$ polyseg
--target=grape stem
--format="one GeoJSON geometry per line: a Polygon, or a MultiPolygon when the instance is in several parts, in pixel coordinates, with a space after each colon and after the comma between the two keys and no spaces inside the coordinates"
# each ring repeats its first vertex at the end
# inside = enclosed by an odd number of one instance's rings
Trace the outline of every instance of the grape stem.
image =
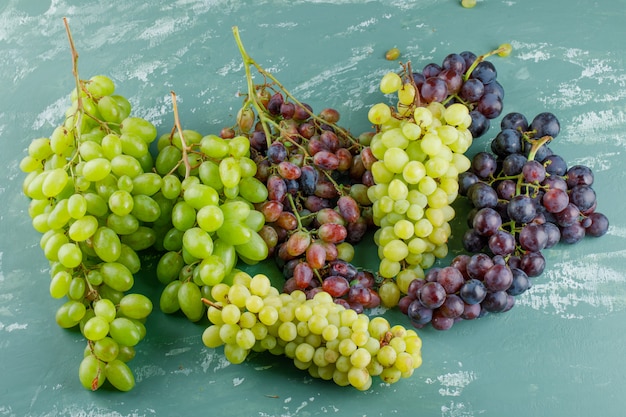
{"type": "Polygon", "coordinates": [[[547,135],[539,139],[535,139],[533,140],[529,139],[529,141],[532,145],[532,146],[529,152],[528,158],[527,158],[529,161],[534,159],[540,147],[548,143],[553,139],[551,136],[547,135]]]}
{"type": "Polygon", "coordinates": [[[219,310],[222,310],[223,307],[221,305],[217,304],[210,300],[206,298],[201,298],[201,300],[204,304],[208,306],[213,307],[219,310]]]}
{"type": "Polygon", "coordinates": [[[268,147],[271,143],[271,133],[267,125],[269,123],[276,124],[272,119],[267,117],[265,108],[259,104],[256,98],[256,89],[252,79],[251,66],[254,66],[257,71],[265,78],[271,81],[296,105],[302,108],[312,118],[320,123],[329,125],[339,133],[343,135],[354,144],[360,146],[360,144],[349,132],[333,123],[328,122],[312,112],[289,92],[273,75],[262,68],[246,51],[241,40],[238,27],[233,25],[232,31],[240,53],[242,57],[245,70],[248,90],[248,98],[244,106],[245,108],[250,102],[257,112],[265,133],[268,147]]]}
{"type": "Polygon", "coordinates": [[[172,134],[173,136],[174,130],[178,131],[179,135],[182,145],[182,160],[185,166],[185,174],[184,178],[186,179],[190,176],[191,168],[188,157],[188,148],[184,136],[180,121],[177,104],[177,97],[175,92],[171,90],[172,101],[172,105],[174,116],[174,127],[172,130],[172,134]]]}
{"type": "Polygon", "coordinates": [[[487,57],[507,51],[507,48],[503,45],[498,48],[482,55],[478,56],[464,74],[463,79],[464,82],[468,80],[471,75],[473,71],[480,62],[484,61],[487,57]]]}
{"type": "Polygon", "coordinates": [[[80,93],[81,89],[80,80],[78,72],[78,59],[79,55],[76,49],[69,25],[68,19],[65,17],[63,17],[63,21],[68,39],[72,58],[72,74],[73,74],[76,86],[77,98],[77,110],[78,118],[75,124],[75,128],[77,131],[78,136],[80,136],[80,127],[82,119],[83,109],[82,98],[80,93]]]}

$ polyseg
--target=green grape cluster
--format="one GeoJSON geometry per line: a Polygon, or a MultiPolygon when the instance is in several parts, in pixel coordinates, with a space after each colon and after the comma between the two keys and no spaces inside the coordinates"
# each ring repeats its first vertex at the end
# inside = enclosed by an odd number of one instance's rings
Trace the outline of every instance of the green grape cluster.
{"type": "Polygon", "coordinates": [[[88,342],[88,354],[79,368],[79,377],[85,388],[98,389],[107,377],[119,390],[129,390],[134,384],[132,373],[126,364],[134,355],[134,346],[144,337],[145,329],[142,323],[152,309],[151,301],[141,294],[128,294],[134,283],[133,274],[139,271],[141,263],[137,252],[152,246],[156,237],[152,224],[161,216],[161,206],[158,201],[162,183],[160,175],[152,173],[153,160],[148,150],[150,143],[156,139],[156,128],[147,120],[131,116],[131,106],[127,99],[115,93],[114,83],[106,76],[99,75],[85,81],[77,79],[77,86],[71,94],[71,105],[66,111],[64,123],[54,129],[50,137],[34,139],[28,147],[28,154],[21,160],[20,167],[27,175],[23,182],[23,192],[30,200],[28,211],[35,230],[41,233],[40,246],[50,266],[49,292],[54,299],[67,299],[56,312],[56,321],[61,328],[79,327],[88,342]]]}
{"type": "Polygon", "coordinates": [[[251,352],[268,352],[290,358],[298,369],[307,371],[313,377],[332,381],[341,386],[352,386],[360,390],[367,390],[372,386],[373,376],[378,376],[382,382],[391,384],[408,377],[422,364],[421,341],[416,332],[398,325],[392,326],[384,317],[369,317],[334,302],[331,294],[321,291],[308,300],[303,291],[297,290],[290,293],[281,293],[272,286],[268,277],[262,274],[252,276],[240,270],[233,275],[231,285],[221,283],[211,288],[210,299],[203,300],[209,305],[207,315],[211,323],[204,331],[202,337],[203,343],[210,348],[223,347],[225,356],[231,363],[238,364],[243,362],[251,352]]]}
{"type": "MultiPolygon", "coordinates": [[[[392,279],[405,270],[413,269],[417,276],[423,277],[423,270],[431,267],[437,258],[443,258],[448,254],[447,242],[451,232],[449,223],[456,214],[451,204],[457,197],[459,188],[458,175],[470,168],[470,161],[464,154],[473,142],[472,134],[468,129],[472,121],[468,108],[459,103],[446,106],[435,101],[425,106],[416,105],[416,88],[411,81],[404,81],[397,73],[388,73],[382,78],[380,88],[384,94],[397,93],[398,103],[395,107],[383,103],[373,104],[368,113],[368,119],[378,128],[368,148],[374,157],[371,168],[375,185],[368,189],[368,196],[373,203],[373,219],[378,228],[374,238],[377,245],[380,261],[379,272],[382,277],[392,279]]],[[[402,284],[401,292],[406,293],[406,285],[402,284]]],[[[410,280],[401,280],[406,284],[410,280]]]]}
{"type": "Polygon", "coordinates": [[[197,321],[204,317],[206,308],[201,299],[211,288],[224,280],[240,260],[248,264],[253,264],[266,259],[268,255],[268,247],[259,233],[265,223],[264,215],[255,209],[254,204],[266,201],[268,194],[266,186],[254,176],[257,170],[256,164],[250,157],[250,144],[248,138],[241,135],[226,139],[211,134],[204,136],[193,130],[182,130],[161,136],[157,144],[158,154],[155,160],[156,175],[162,176],[164,186],[162,190],[166,213],[155,226],[158,237],[155,247],[164,251],[157,265],[157,278],[165,286],[160,299],[161,310],[168,314],[181,310],[190,321],[197,321]]]}

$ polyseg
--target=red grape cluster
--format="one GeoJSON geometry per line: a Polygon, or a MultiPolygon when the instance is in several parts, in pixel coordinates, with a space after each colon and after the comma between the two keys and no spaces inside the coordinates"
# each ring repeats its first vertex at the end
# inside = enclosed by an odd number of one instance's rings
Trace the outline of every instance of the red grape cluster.
{"type": "MultiPolygon", "coordinates": [[[[375,290],[375,279],[371,273],[359,270],[350,263],[354,253],[353,245],[359,242],[371,224],[371,203],[367,195],[367,188],[374,183],[369,168],[375,159],[370,153],[360,152],[370,136],[365,135],[359,140],[337,125],[340,115],[336,110],[328,108],[315,115],[310,106],[294,99],[284,90],[274,90],[268,85],[258,85],[256,96],[247,98],[248,109],[254,108],[258,116],[255,123],[243,122],[240,116],[238,129],[249,137],[251,146],[251,157],[257,165],[256,177],[267,186],[268,199],[255,207],[265,216],[265,223],[260,232],[277,264],[283,271],[285,282],[283,291],[289,293],[296,289],[305,291],[309,298],[323,289],[347,307],[360,311],[364,308],[377,306],[381,301],[375,290]]],[[[223,135],[233,134],[226,130],[223,135]]]]}
{"type": "Polygon", "coordinates": [[[449,266],[431,268],[423,279],[412,280],[407,293],[399,302],[399,307],[409,318],[415,327],[420,328],[430,323],[437,330],[448,330],[456,321],[475,319],[489,313],[506,312],[514,306],[516,297],[530,288],[532,284],[531,278],[541,275],[547,265],[542,251],[561,242],[572,244],[578,242],[587,235],[597,237],[606,234],[609,222],[606,216],[596,211],[597,204],[596,195],[592,187],[594,177],[590,168],[582,165],[568,166],[564,159],[549,148],[548,143],[559,134],[560,124],[555,115],[548,112],[538,114],[530,123],[522,113],[512,112],[502,118],[500,131],[491,142],[491,152],[479,152],[473,158],[470,170],[459,175],[460,194],[468,198],[473,207],[468,216],[469,228],[463,236],[463,246],[472,255],[462,254],[454,258],[449,266]]]}
{"type": "Polygon", "coordinates": [[[441,65],[433,62],[426,64],[421,71],[413,71],[413,77],[421,99],[427,103],[438,102],[446,104],[461,103],[468,107],[473,122],[469,128],[474,138],[482,136],[490,127],[490,120],[498,117],[501,113],[503,108],[504,90],[501,84],[497,80],[497,70],[491,62],[484,60],[487,56],[502,52],[503,48],[500,48],[487,54],[479,56],[469,51],[449,54],[443,60],[441,65]]]}

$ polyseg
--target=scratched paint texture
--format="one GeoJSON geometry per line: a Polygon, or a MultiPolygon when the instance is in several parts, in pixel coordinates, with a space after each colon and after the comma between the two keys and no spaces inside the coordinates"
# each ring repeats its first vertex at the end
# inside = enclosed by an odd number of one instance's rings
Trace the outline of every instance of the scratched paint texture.
{"type": "MultiPolygon", "coordinates": [[[[0,416],[56,417],[224,415],[277,417],[332,415],[373,417],[414,415],[447,417],[625,415],[626,358],[626,223],[623,208],[626,203],[625,147],[626,143],[626,26],[626,0],[574,1],[567,2],[479,0],[475,9],[463,9],[457,1],[297,1],[159,0],[141,2],[80,0],[5,0],[0,7],[0,130],[2,171],[0,186],[0,416]],[[542,111],[553,111],[561,120],[562,132],[551,147],[571,164],[584,163],[594,169],[600,209],[612,220],[607,236],[545,251],[549,267],[510,312],[460,324],[447,332],[422,330],[424,365],[408,380],[389,386],[377,383],[366,393],[340,388],[294,370],[286,359],[258,355],[242,365],[229,365],[220,351],[206,350],[199,341],[203,327],[155,312],[147,322],[148,333],[132,363],[138,385],[130,393],[84,391],[76,377],[84,343],[78,333],[57,328],[53,317],[59,302],[48,297],[48,268],[28,219],[18,163],[31,139],[48,135],[61,120],[72,86],[70,57],[61,17],[68,16],[76,42],[83,79],[102,72],[115,80],[119,92],[130,99],[136,113],[151,120],[162,134],[172,126],[170,90],[176,91],[184,126],[208,134],[232,123],[245,85],[241,62],[230,29],[237,24],[249,54],[273,73],[297,96],[317,108],[335,106],[342,114],[341,123],[356,133],[367,130],[367,107],[382,99],[377,90],[378,79],[398,64],[383,60],[384,52],[395,45],[416,68],[463,49],[483,53],[506,41],[515,48],[510,58],[492,58],[506,91],[505,111],[520,111],[531,117],[542,111]]],[[[161,289],[150,280],[157,258],[146,258],[138,286],[155,300],[161,289]]],[[[466,204],[459,202],[450,257],[461,250],[457,237],[463,232],[466,204]]],[[[362,266],[374,268],[371,241],[356,248],[362,266]]],[[[495,127],[472,145],[469,155],[487,149],[495,127]]],[[[408,324],[400,313],[379,311],[396,323],[408,324]]]]}

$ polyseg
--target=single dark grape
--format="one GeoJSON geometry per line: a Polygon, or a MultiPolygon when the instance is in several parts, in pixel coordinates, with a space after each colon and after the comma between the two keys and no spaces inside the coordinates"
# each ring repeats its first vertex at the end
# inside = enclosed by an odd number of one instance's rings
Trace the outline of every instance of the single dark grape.
{"type": "Polygon", "coordinates": [[[522,151],[521,135],[519,131],[512,129],[504,129],[498,133],[491,143],[491,149],[494,153],[504,159],[507,155],[521,153],[522,151]]]}
{"type": "Polygon", "coordinates": [[[441,79],[436,76],[427,77],[420,89],[420,94],[423,99],[428,103],[433,102],[440,102],[444,101],[448,94],[447,86],[445,81],[441,79]]]}
{"type": "Polygon", "coordinates": [[[544,166],[547,173],[551,175],[562,176],[567,172],[567,164],[565,160],[559,155],[554,154],[548,156],[541,161],[544,166]]]}
{"type": "Polygon", "coordinates": [[[586,234],[595,237],[599,237],[603,235],[608,231],[609,223],[608,219],[603,213],[593,212],[588,217],[591,221],[590,225],[586,227],[586,234]]]}
{"type": "Polygon", "coordinates": [[[522,227],[518,237],[520,245],[524,250],[535,252],[539,252],[545,248],[548,242],[548,235],[543,225],[541,224],[529,223],[522,227]]]}
{"type": "Polygon", "coordinates": [[[425,77],[427,79],[431,77],[435,77],[442,71],[442,67],[439,65],[435,63],[429,63],[424,66],[422,73],[425,77]]]}
{"type": "Polygon", "coordinates": [[[560,124],[558,120],[555,115],[549,112],[544,112],[537,115],[532,121],[529,127],[531,131],[537,131],[534,135],[535,138],[538,139],[544,136],[550,136],[553,138],[557,137],[560,131],[560,124]]]}
{"type": "Polygon", "coordinates": [[[507,307],[509,300],[506,291],[499,291],[495,292],[488,292],[485,298],[481,304],[482,308],[488,312],[495,313],[500,312],[504,312],[507,307]]]}
{"type": "Polygon", "coordinates": [[[525,195],[518,195],[511,199],[507,207],[507,212],[510,218],[516,222],[525,223],[529,223],[535,217],[537,213],[534,205],[532,200],[529,196],[525,195]]]}
{"type": "Polygon", "coordinates": [[[508,295],[516,296],[521,294],[528,290],[532,285],[532,284],[526,273],[522,270],[518,268],[512,268],[511,270],[513,277],[512,283],[507,290],[508,295]]]}
{"type": "Polygon", "coordinates": [[[520,174],[524,165],[527,161],[526,155],[518,154],[510,154],[503,159],[502,166],[502,170],[505,175],[510,176],[515,176],[520,174]]]}
{"type": "Polygon", "coordinates": [[[487,237],[478,233],[473,229],[469,229],[465,231],[462,240],[463,246],[466,251],[474,253],[479,252],[485,247],[488,241],[487,237]]]}
{"type": "Polygon", "coordinates": [[[566,181],[569,188],[573,188],[577,185],[592,185],[594,180],[594,176],[592,171],[589,167],[582,165],[574,165],[567,170],[566,177],[566,181]]]}
{"type": "Polygon", "coordinates": [[[491,119],[497,118],[501,114],[503,107],[503,101],[497,94],[493,93],[485,93],[480,99],[476,108],[479,112],[483,114],[486,118],[491,119]]]}
{"type": "Polygon", "coordinates": [[[487,293],[485,286],[480,280],[476,279],[470,279],[464,283],[459,292],[459,296],[465,303],[470,305],[477,304],[481,303],[484,299],[487,293]]]}
{"type": "Polygon", "coordinates": [[[466,70],[470,68],[472,64],[476,61],[477,57],[477,55],[470,51],[464,51],[459,54],[464,59],[465,63],[466,70]]]}
{"type": "Polygon", "coordinates": [[[498,201],[498,197],[496,191],[490,186],[482,182],[478,182],[470,187],[467,194],[473,206],[477,208],[492,207],[490,208],[496,207],[498,201]]]}
{"type": "Polygon", "coordinates": [[[561,228],[561,242],[569,244],[573,244],[577,243],[585,237],[586,229],[578,222],[569,225],[561,228]]]}
{"type": "Polygon", "coordinates": [[[503,117],[501,121],[500,126],[502,130],[507,129],[511,129],[522,132],[526,132],[528,130],[529,124],[526,118],[522,113],[516,112],[512,112],[507,114],[503,117]]]}
{"type": "Polygon", "coordinates": [[[496,292],[497,291],[506,291],[509,287],[513,280],[513,276],[511,271],[509,267],[505,264],[499,263],[495,263],[490,269],[486,271],[483,278],[483,282],[488,291],[496,292]]]}
{"type": "Polygon", "coordinates": [[[427,282],[423,287],[419,289],[418,294],[418,299],[423,306],[427,308],[433,309],[437,308],[443,304],[446,298],[446,292],[442,285],[437,282],[427,282]]]}
{"type": "Polygon", "coordinates": [[[594,190],[589,186],[585,185],[577,185],[570,190],[569,197],[570,202],[577,206],[581,212],[586,211],[593,207],[596,203],[596,194],[594,190]]]}
{"type": "Polygon", "coordinates": [[[488,242],[488,246],[490,250],[494,255],[498,255],[505,256],[512,254],[515,250],[516,244],[515,237],[510,233],[502,230],[498,230],[497,232],[490,236],[488,242]]]}
{"type": "Polygon", "coordinates": [[[459,73],[459,74],[463,74],[467,68],[465,59],[459,54],[455,53],[451,53],[444,58],[441,65],[442,69],[452,69],[459,73]]]}
{"type": "Polygon", "coordinates": [[[482,136],[489,130],[490,124],[490,119],[488,118],[479,111],[475,109],[470,112],[470,114],[472,121],[468,129],[472,133],[473,138],[477,138],[482,136]]]}
{"type": "Polygon", "coordinates": [[[472,255],[467,265],[467,272],[469,277],[472,278],[482,280],[485,274],[494,264],[493,260],[489,255],[482,253],[477,253],[472,255]]]}
{"type": "Polygon", "coordinates": [[[485,90],[484,84],[479,80],[470,78],[462,85],[459,91],[459,97],[463,100],[470,103],[474,103],[478,101],[483,95],[485,90]]]}
{"type": "Polygon", "coordinates": [[[482,151],[484,152],[479,152],[472,158],[472,162],[471,169],[479,178],[483,179],[487,179],[495,173],[497,166],[497,162],[495,157],[490,153],[482,151]]]}
{"type": "Polygon", "coordinates": [[[495,66],[491,62],[487,61],[483,61],[478,63],[470,75],[470,78],[474,78],[479,80],[485,85],[490,83],[496,80],[497,76],[497,72],[495,66]]]}

